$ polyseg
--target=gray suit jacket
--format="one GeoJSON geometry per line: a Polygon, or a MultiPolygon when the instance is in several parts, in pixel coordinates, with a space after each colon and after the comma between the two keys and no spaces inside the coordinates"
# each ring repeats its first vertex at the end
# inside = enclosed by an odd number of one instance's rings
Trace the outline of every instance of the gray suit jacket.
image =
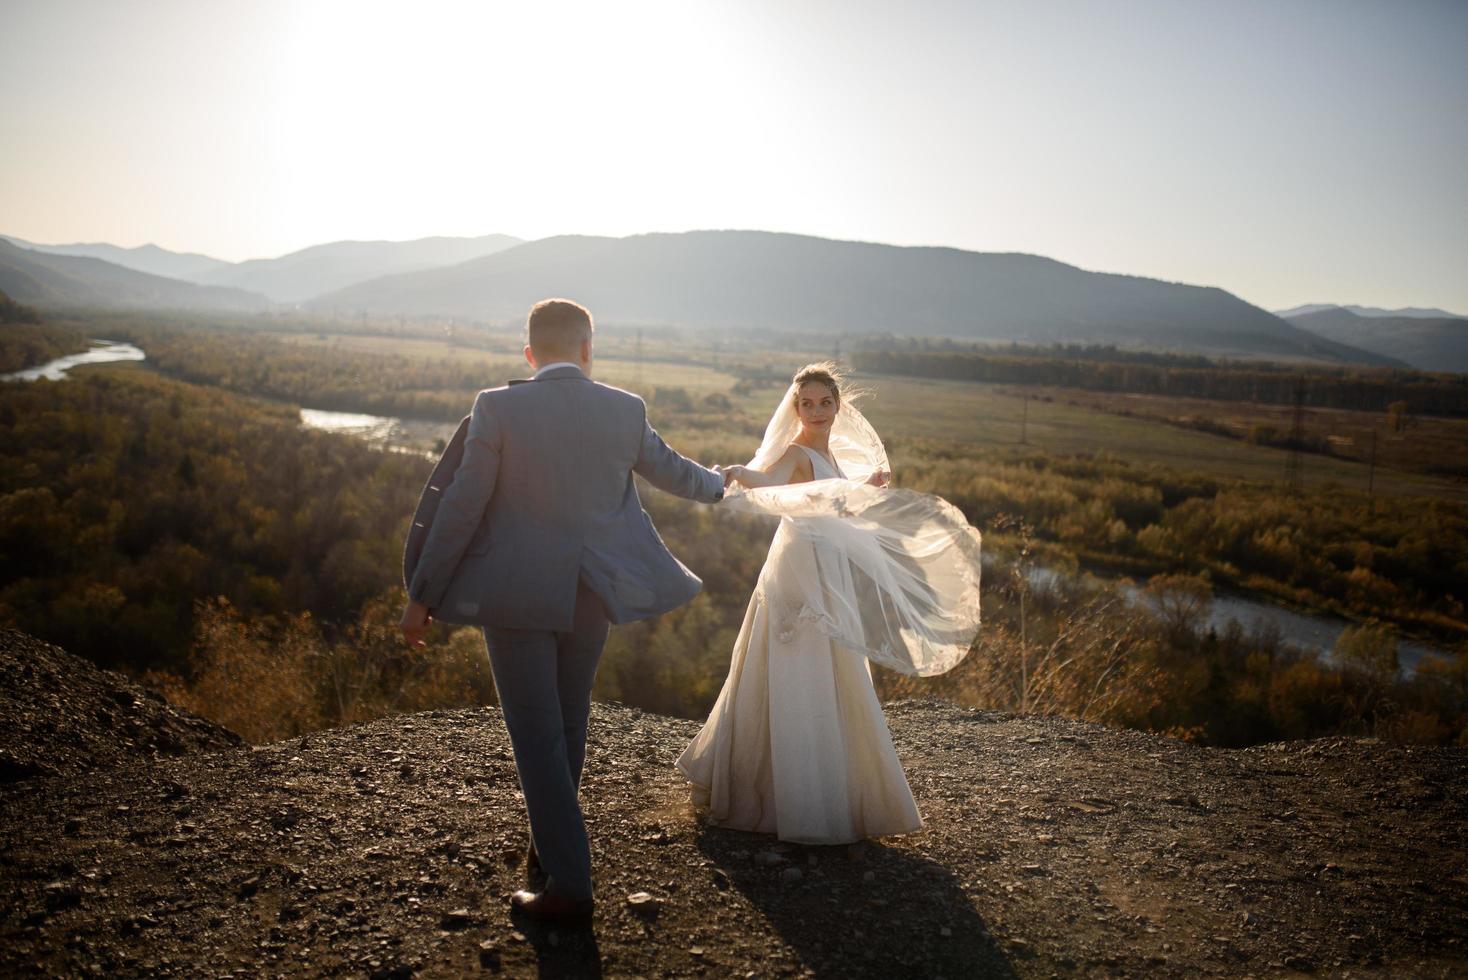
{"type": "Polygon", "coordinates": [[[405,547],[404,576],[410,597],[425,604],[440,621],[511,628],[570,631],[579,578],[601,597],[612,622],[621,623],[660,614],[694,598],[703,583],[668,551],[640,503],[632,473],[669,493],[707,503],[723,498],[722,477],[671,450],[647,423],[645,402],[636,395],[592,381],[573,366],[550,370],[538,380],[481,391],[423,492],[405,547]]]}

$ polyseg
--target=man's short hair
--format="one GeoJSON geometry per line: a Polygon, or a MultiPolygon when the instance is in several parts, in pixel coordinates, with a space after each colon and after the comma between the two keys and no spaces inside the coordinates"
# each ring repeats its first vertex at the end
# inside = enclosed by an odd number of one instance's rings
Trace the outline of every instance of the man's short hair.
{"type": "Polygon", "coordinates": [[[594,329],[591,315],[585,307],[567,299],[553,298],[540,301],[533,306],[527,318],[527,343],[538,357],[550,356],[571,358],[577,356],[581,341],[591,339],[594,329]]]}

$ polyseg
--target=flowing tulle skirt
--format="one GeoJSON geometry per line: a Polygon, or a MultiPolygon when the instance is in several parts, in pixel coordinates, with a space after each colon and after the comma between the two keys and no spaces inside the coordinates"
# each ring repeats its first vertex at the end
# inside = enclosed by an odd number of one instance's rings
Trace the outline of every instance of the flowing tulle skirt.
{"type": "Polygon", "coordinates": [[[735,642],[729,674],[705,725],[676,763],[691,784],[694,804],[707,809],[711,824],[777,835],[781,840],[817,844],[834,844],[919,830],[923,824],[896,753],[873,683],[869,660],[829,639],[815,624],[801,619],[798,609],[782,608],[781,597],[799,594],[783,585],[790,575],[818,574],[811,544],[788,541],[772,550],[735,642]]]}

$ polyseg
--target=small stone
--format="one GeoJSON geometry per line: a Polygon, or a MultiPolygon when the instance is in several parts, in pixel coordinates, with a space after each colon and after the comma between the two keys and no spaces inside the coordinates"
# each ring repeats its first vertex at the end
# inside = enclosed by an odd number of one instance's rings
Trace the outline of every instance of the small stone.
{"type": "Polygon", "coordinates": [[[952,929],[949,927],[945,926],[940,928],[940,935],[946,938],[953,936],[952,929]]]}
{"type": "Polygon", "coordinates": [[[790,867],[783,870],[781,874],[781,880],[786,883],[798,883],[803,879],[804,873],[799,867],[790,867]]]}
{"type": "Polygon", "coordinates": [[[440,928],[455,930],[469,927],[474,921],[469,909],[465,907],[451,910],[443,915],[440,920],[440,928]]]}
{"type": "Polygon", "coordinates": [[[781,855],[773,851],[766,850],[756,853],[753,858],[755,864],[762,867],[773,867],[785,863],[786,859],[781,855]]]}
{"type": "Polygon", "coordinates": [[[649,893],[644,891],[631,893],[627,897],[627,901],[633,912],[644,916],[651,917],[657,915],[660,910],[661,902],[649,893]]]}
{"type": "Polygon", "coordinates": [[[864,872],[862,880],[867,883],[874,882],[876,877],[875,872],[869,869],[868,871],[864,872]]]}
{"type": "Polygon", "coordinates": [[[82,894],[78,888],[68,883],[60,881],[54,881],[46,885],[43,890],[45,905],[49,911],[55,911],[80,905],[82,894]]]}

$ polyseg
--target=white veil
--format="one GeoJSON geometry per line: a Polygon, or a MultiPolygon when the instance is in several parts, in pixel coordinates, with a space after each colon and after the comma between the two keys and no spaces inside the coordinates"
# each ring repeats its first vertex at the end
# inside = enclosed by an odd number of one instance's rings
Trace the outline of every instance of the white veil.
{"type": "MultiPolygon", "coordinates": [[[[759,585],[784,640],[793,629],[818,628],[830,638],[881,665],[903,673],[930,676],[948,671],[968,653],[980,624],[980,534],[953,505],[939,497],[910,490],[877,487],[864,483],[873,471],[891,469],[881,439],[851,402],[843,399],[832,427],[828,448],[846,479],[829,479],[758,489],[731,487],[722,506],[782,519],[759,585]]],[[[749,467],[766,470],[784,454],[799,431],[792,384],[774,413],[749,467]]]]}

